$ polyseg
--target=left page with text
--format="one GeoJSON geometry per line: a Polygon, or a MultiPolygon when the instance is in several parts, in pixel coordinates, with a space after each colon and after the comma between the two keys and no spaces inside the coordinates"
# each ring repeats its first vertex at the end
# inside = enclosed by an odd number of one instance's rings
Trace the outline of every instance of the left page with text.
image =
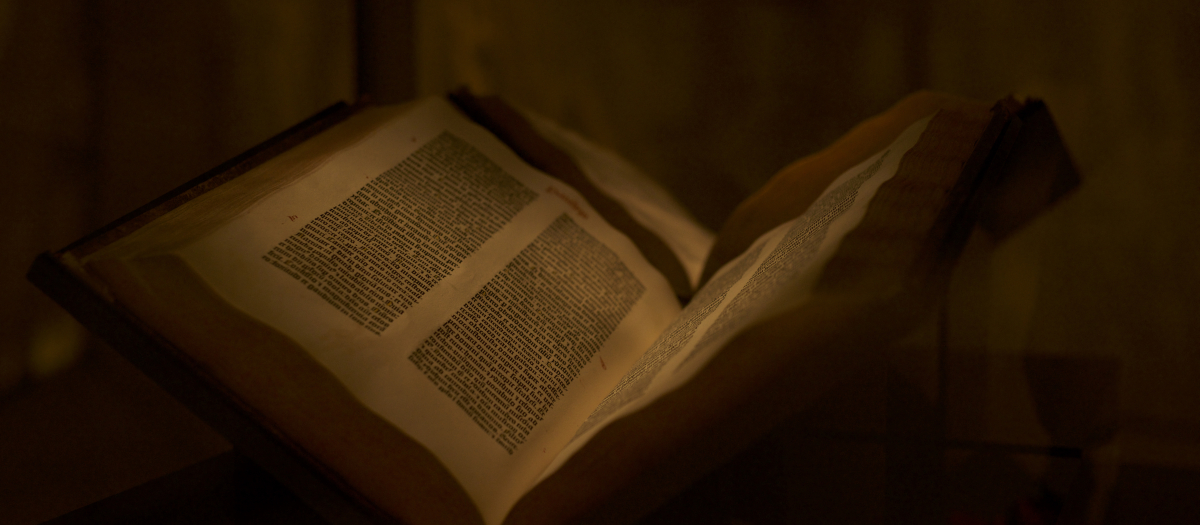
{"type": "MultiPolygon", "coordinates": [[[[517,499],[531,487],[593,409],[681,310],[669,285],[625,236],[608,226],[572,188],[528,166],[487,131],[469,121],[444,99],[430,99],[387,121],[334,154],[304,165],[308,173],[276,188],[216,226],[169,247],[169,254],[184,261],[222,300],[291,339],[328,370],[364,405],[433,452],[466,490],[487,522],[498,523],[517,499]]],[[[143,249],[139,256],[162,255],[143,249]]]]}

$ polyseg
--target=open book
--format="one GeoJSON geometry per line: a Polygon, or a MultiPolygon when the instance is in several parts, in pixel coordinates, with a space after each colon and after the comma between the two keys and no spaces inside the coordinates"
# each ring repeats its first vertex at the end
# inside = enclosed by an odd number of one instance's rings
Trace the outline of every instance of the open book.
{"type": "MultiPolygon", "coordinates": [[[[358,106],[333,110],[36,264],[30,277],[321,512],[337,519],[442,523],[560,522],[588,516],[634,517],[693,477],[829,386],[820,379],[793,385],[787,374],[804,367],[831,378],[872,347],[899,336],[926,313],[959,249],[981,215],[989,220],[985,196],[1001,192],[1023,121],[1036,121],[1044,108],[1007,101],[993,106],[922,95],[863,125],[830,149],[787,168],[739,209],[717,237],[696,224],[670,196],[614,155],[529,114],[524,116],[499,102],[462,93],[393,107],[358,106]],[[609,502],[625,499],[632,510],[604,510],[609,502]]],[[[990,218],[999,230],[1011,229],[1041,208],[1020,209],[990,218]]],[[[1041,207],[1070,187],[1048,181],[1031,192],[1041,207]]]]}

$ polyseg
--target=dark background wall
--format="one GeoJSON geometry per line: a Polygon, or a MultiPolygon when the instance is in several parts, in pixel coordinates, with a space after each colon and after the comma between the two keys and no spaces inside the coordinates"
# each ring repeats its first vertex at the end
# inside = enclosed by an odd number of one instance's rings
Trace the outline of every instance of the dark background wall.
{"type": "MultiPolygon", "coordinates": [[[[500,94],[571,127],[629,157],[676,193],[702,222],[717,228],[732,207],[786,163],[817,149],[914,89],[930,88],[988,100],[1017,93],[1047,100],[1085,181],[1081,189],[1054,211],[997,249],[998,259],[976,275],[985,297],[973,341],[988,345],[994,355],[1047,355],[1116,363],[1114,390],[1123,433],[1112,451],[1121,461],[1200,468],[1200,311],[1200,172],[1193,157],[1200,139],[1199,9],[1189,0],[1090,2],[884,1],[594,2],[450,0],[416,3],[418,91],[429,95],[460,84],[500,94]]],[[[354,96],[353,9],[346,1],[94,2],[0,0],[0,240],[0,449],[0,502],[25,524],[74,508],[228,447],[168,400],[145,401],[162,395],[88,336],[22,279],[34,254],[59,247],[333,102],[354,96]],[[63,490],[64,468],[75,472],[73,488],[63,490]],[[123,414],[115,429],[110,413],[123,414]]],[[[1005,372],[994,362],[979,401],[989,407],[1029,404],[1024,372],[1005,372]]]]}

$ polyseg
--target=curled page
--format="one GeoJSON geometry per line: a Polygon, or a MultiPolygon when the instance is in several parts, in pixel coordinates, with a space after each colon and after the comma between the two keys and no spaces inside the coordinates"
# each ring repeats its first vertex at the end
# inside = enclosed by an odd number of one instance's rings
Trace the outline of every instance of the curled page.
{"type": "Polygon", "coordinates": [[[697,372],[727,343],[740,332],[779,313],[796,307],[808,299],[824,265],[835,253],[842,238],[859,224],[879,186],[894,176],[905,153],[915,145],[930,121],[926,118],[911,125],[888,147],[840,175],[802,215],[760,236],[745,252],[722,267],[702,289],[577,430],[575,438],[543,476],[549,475],[593,435],[613,420],[637,410],[684,383],[697,372]]]}

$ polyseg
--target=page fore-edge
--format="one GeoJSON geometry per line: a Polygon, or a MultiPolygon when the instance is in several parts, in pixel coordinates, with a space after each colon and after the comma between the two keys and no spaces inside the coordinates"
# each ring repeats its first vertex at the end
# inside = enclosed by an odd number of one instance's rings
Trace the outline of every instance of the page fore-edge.
{"type": "Polygon", "coordinates": [[[365,100],[352,105],[341,102],[335,103],[312,116],[171,190],[151,201],[72,243],[55,253],[59,255],[70,252],[78,256],[87,255],[115,240],[126,235],[194,198],[258,166],[343,121],[370,104],[365,100]]]}

